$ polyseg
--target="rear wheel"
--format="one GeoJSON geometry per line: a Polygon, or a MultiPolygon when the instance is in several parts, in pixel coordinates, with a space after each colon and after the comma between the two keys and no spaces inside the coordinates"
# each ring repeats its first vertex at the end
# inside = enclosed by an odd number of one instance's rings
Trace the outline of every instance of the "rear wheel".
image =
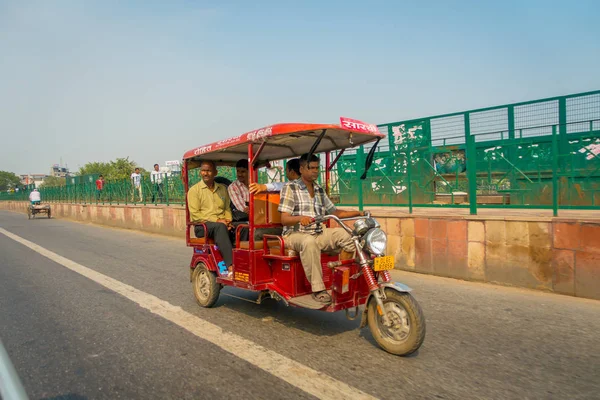
{"type": "Polygon", "coordinates": [[[218,299],[221,287],[222,286],[216,282],[216,274],[213,272],[208,270],[205,264],[201,262],[195,268],[192,275],[192,282],[194,294],[197,302],[200,306],[208,308],[213,306],[218,299]]]}
{"type": "Polygon", "coordinates": [[[371,333],[379,345],[386,351],[393,354],[404,356],[409,355],[418,350],[424,341],[426,328],[425,321],[422,310],[416,300],[408,293],[397,292],[396,290],[385,289],[386,298],[383,302],[385,315],[388,317],[389,323],[387,326],[383,321],[383,317],[378,314],[376,300],[372,298],[368,306],[368,322],[371,333]]]}
{"type": "Polygon", "coordinates": [[[32,217],[32,212],[31,208],[29,208],[27,209],[28,219],[31,219],[32,217]]]}
{"type": "Polygon", "coordinates": [[[51,217],[51,210],[48,210],[47,213],[47,218],[50,219],[51,217]]]}

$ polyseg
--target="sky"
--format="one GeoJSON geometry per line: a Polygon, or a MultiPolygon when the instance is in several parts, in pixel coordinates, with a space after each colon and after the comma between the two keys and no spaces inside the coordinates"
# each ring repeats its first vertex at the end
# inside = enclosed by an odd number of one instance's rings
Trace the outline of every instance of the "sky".
{"type": "Polygon", "coordinates": [[[48,173],[51,165],[62,161],[74,172],[87,163],[127,157],[150,171],[153,164],[181,158],[186,150],[279,122],[338,123],[340,115],[378,124],[489,106],[600,89],[600,2],[594,0],[412,1],[356,1],[352,0],[254,1],[170,1],[0,0],[0,169],[17,173],[48,173]]]}

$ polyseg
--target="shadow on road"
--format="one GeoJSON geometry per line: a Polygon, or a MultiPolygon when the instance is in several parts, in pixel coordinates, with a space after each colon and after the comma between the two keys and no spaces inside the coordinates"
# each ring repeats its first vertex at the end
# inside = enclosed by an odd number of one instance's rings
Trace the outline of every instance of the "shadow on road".
{"type": "Polygon", "coordinates": [[[286,305],[273,299],[263,300],[261,304],[249,303],[257,300],[257,294],[239,289],[229,287],[223,289],[215,308],[226,307],[258,320],[272,321],[288,328],[296,329],[314,335],[326,337],[334,337],[349,331],[357,330],[360,323],[360,317],[353,321],[346,319],[344,311],[332,313],[306,309],[286,305]],[[226,295],[232,295],[240,298],[230,297],[226,295]]]}

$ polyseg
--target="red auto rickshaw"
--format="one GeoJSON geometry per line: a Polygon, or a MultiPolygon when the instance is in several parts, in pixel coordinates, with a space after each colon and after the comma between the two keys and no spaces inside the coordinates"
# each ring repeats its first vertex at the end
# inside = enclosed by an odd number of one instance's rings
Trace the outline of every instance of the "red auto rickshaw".
{"type": "MultiPolygon", "coordinates": [[[[255,240],[256,229],[282,227],[278,210],[279,193],[270,192],[250,195],[248,224],[237,227],[233,253],[233,274],[221,275],[217,266],[222,259],[219,250],[211,239],[193,237],[194,225],[203,225],[191,222],[186,206],[186,243],[194,249],[190,265],[190,278],[196,300],[201,307],[210,307],[215,304],[223,287],[230,286],[256,292],[258,304],[266,298],[271,298],[292,306],[316,309],[327,312],[345,311],[348,319],[355,319],[359,314],[359,307],[364,305],[360,328],[368,325],[374,338],[384,350],[397,355],[409,355],[421,346],[425,336],[425,320],[422,310],[406,285],[392,281],[389,271],[394,268],[394,257],[386,254],[387,238],[377,221],[367,212],[365,216],[341,220],[332,214],[313,222],[327,224],[334,223],[344,228],[352,237],[357,250],[351,257],[343,257],[335,253],[322,253],[321,260],[324,281],[333,301],[328,305],[318,304],[311,300],[311,286],[307,279],[298,254],[286,249],[284,236],[265,234],[261,240],[255,240]],[[249,230],[249,241],[240,241],[240,231],[243,227],[249,230]]],[[[298,157],[305,153],[325,155],[324,187],[329,191],[331,170],[345,150],[365,144],[374,144],[366,159],[364,178],[372,162],[377,143],[384,137],[375,126],[343,118],[340,125],[287,123],[274,125],[190,150],[184,154],[182,173],[186,194],[190,186],[189,178],[203,160],[212,160],[219,166],[233,166],[239,159],[247,156],[249,163],[249,183],[257,182],[259,169],[270,162],[298,157]],[[332,152],[336,152],[336,157],[332,159],[332,152]]]]}

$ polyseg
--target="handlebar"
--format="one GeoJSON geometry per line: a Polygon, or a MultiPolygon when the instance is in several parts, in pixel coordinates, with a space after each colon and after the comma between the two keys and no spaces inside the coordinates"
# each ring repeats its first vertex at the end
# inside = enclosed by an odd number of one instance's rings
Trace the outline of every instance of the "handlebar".
{"type": "Polygon", "coordinates": [[[331,215],[319,216],[311,218],[311,225],[315,223],[322,223],[326,221],[327,220],[332,219],[336,221],[337,222],[353,220],[357,220],[371,217],[371,213],[369,211],[365,211],[365,215],[363,216],[352,217],[340,219],[340,218],[334,215],[331,215]]]}
{"type": "Polygon", "coordinates": [[[340,219],[340,218],[334,215],[319,216],[311,218],[311,222],[308,226],[315,225],[313,224],[323,223],[328,220],[333,220],[336,222],[350,234],[352,235],[352,230],[347,225],[342,222],[345,221],[350,221],[368,218],[372,217],[371,216],[371,212],[366,211],[364,216],[360,216],[340,219]]]}

